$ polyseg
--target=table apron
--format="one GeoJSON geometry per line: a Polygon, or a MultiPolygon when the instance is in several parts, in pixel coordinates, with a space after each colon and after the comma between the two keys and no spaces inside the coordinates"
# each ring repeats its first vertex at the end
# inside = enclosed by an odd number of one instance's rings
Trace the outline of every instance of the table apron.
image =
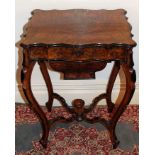
{"type": "Polygon", "coordinates": [[[33,47],[29,50],[30,54],[30,59],[34,60],[41,59],[51,60],[68,61],[84,61],[101,60],[126,60],[128,51],[122,48],[116,48],[108,49],[99,47],[95,48],[73,48],[55,47],[50,48],[38,47],[33,47]]]}

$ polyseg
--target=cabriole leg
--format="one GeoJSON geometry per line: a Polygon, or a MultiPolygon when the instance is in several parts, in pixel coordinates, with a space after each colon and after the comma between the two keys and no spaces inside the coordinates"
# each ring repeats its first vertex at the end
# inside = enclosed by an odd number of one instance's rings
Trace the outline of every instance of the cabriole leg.
{"type": "Polygon", "coordinates": [[[106,100],[108,108],[108,112],[111,113],[113,109],[114,105],[114,103],[112,103],[111,94],[112,96],[112,91],[114,84],[115,81],[120,68],[120,62],[116,61],[114,64],[113,68],[111,72],[107,87],[106,93],[107,95],[106,100]]]}
{"type": "Polygon", "coordinates": [[[112,116],[109,127],[110,136],[113,146],[114,149],[118,146],[119,142],[117,139],[115,132],[115,129],[117,122],[122,114],[125,110],[131,99],[133,95],[135,90],[136,74],[134,69],[133,68],[134,63],[133,65],[132,55],[132,51],[131,50],[129,54],[129,58],[127,62],[128,63],[122,63],[121,66],[125,75],[126,83],[126,88],[124,96],[121,102],[118,107],[118,108],[113,110],[112,116]]]}
{"type": "Polygon", "coordinates": [[[32,71],[36,62],[34,61],[32,61],[28,60],[28,57],[26,52],[24,52],[23,59],[23,67],[21,75],[22,80],[21,78],[22,83],[23,91],[27,100],[36,114],[37,114],[41,122],[42,128],[42,137],[40,141],[40,142],[43,146],[44,147],[46,148],[47,146],[49,131],[49,124],[45,114],[42,109],[39,105],[34,96],[31,88],[31,77],[32,71]]]}
{"type": "Polygon", "coordinates": [[[38,63],[40,67],[41,72],[42,74],[47,87],[48,93],[48,103],[47,101],[46,106],[49,112],[51,112],[51,110],[53,103],[53,89],[52,85],[48,72],[47,67],[44,61],[38,61],[38,63]]]}

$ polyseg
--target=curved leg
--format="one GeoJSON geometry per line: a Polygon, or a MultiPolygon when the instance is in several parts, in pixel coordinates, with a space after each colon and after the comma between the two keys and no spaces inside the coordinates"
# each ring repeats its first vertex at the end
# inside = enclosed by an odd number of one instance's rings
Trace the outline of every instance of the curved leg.
{"type": "Polygon", "coordinates": [[[21,78],[22,78],[23,90],[26,97],[31,106],[34,111],[38,116],[40,119],[42,127],[43,132],[42,133],[42,137],[40,141],[40,143],[44,146],[42,147],[47,147],[47,144],[49,132],[49,124],[45,114],[41,108],[33,95],[31,87],[31,74],[34,66],[36,62],[32,61],[30,62],[27,58],[25,54],[24,54],[25,56],[23,58],[23,66],[21,78]]]}
{"type": "Polygon", "coordinates": [[[53,89],[51,81],[47,70],[47,67],[44,61],[38,61],[39,66],[40,64],[40,69],[46,84],[48,91],[48,103],[47,101],[46,106],[49,112],[51,112],[51,110],[53,103],[53,89]]]}
{"type": "Polygon", "coordinates": [[[130,51],[129,56],[128,62],[126,63],[121,64],[121,66],[124,72],[126,80],[126,90],[123,98],[119,106],[114,112],[112,115],[112,116],[109,127],[110,136],[113,146],[114,149],[118,146],[119,142],[117,139],[115,132],[115,128],[118,120],[122,114],[125,110],[131,99],[134,93],[135,89],[136,74],[134,69],[133,68],[134,63],[133,65],[132,55],[132,51],[130,51]]]}
{"type": "Polygon", "coordinates": [[[113,109],[114,105],[114,103],[112,103],[111,96],[112,91],[114,84],[115,81],[120,68],[120,62],[116,61],[114,64],[112,71],[110,75],[110,76],[107,87],[106,93],[107,95],[106,100],[108,108],[108,112],[111,113],[113,109]]]}

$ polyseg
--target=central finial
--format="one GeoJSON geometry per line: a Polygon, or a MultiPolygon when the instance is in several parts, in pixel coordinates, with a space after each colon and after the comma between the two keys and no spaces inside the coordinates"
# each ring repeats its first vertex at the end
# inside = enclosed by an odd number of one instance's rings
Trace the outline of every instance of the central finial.
{"type": "Polygon", "coordinates": [[[84,100],[80,99],[76,99],[74,100],[73,100],[72,104],[74,108],[74,112],[76,113],[76,120],[78,121],[82,121],[82,115],[84,110],[84,106],[85,104],[84,100]]]}

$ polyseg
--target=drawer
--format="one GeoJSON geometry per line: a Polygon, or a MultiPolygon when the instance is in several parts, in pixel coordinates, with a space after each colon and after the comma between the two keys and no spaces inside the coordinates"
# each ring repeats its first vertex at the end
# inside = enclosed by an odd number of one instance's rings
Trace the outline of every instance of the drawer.
{"type": "Polygon", "coordinates": [[[47,48],[43,47],[31,47],[29,51],[30,51],[30,55],[29,53],[31,59],[48,59],[48,52],[47,48]]]}
{"type": "Polygon", "coordinates": [[[122,48],[113,48],[109,49],[101,47],[98,47],[94,48],[86,48],[83,50],[87,53],[92,53],[92,57],[90,59],[92,58],[94,60],[114,60],[118,59],[122,60],[120,59],[125,59],[127,54],[127,52],[122,48]]]}
{"type": "Polygon", "coordinates": [[[105,60],[124,59],[126,58],[126,54],[127,52],[122,48],[117,47],[117,48],[108,49],[101,47],[89,47],[81,48],[63,47],[51,47],[47,48],[39,47],[35,47],[31,49],[31,53],[30,55],[31,59],[43,59],[58,60],[75,61],[81,61],[98,60],[105,60]]]}
{"type": "Polygon", "coordinates": [[[81,60],[80,61],[92,59],[93,55],[93,51],[85,51],[85,49],[83,48],[74,48],[66,47],[68,48],[60,47],[56,47],[52,48],[49,48],[48,51],[48,58],[51,59],[68,60],[73,61],[77,60],[81,60]]]}
{"type": "Polygon", "coordinates": [[[56,47],[48,49],[48,57],[49,59],[62,60],[76,61],[93,60],[102,60],[119,59],[124,59],[126,57],[126,53],[124,49],[120,48],[116,48],[108,49],[102,47],[86,48],[71,48],[56,47]]]}

